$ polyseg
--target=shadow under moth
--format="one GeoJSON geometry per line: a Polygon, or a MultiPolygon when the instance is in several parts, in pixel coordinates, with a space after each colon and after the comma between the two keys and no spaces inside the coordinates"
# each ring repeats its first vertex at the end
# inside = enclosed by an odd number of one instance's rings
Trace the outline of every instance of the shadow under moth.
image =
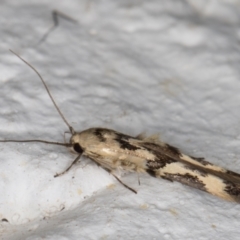
{"type": "Polygon", "coordinates": [[[17,56],[32,69],[38,75],[55,107],[59,114],[70,130],[71,136],[69,143],[52,142],[43,140],[0,140],[0,142],[38,142],[65,146],[70,148],[77,154],[76,158],[66,170],[54,176],[57,177],[69,171],[74,164],[79,160],[82,155],[86,156],[110,173],[124,186],[135,193],[136,191],[121,181],[115,174],[116,171],[121,170],[131,172],[147,173],[151,176],[168,180],[172,182],[176,181],[230,201],[240,202],[240,174],[231,171],[212,164],[206,161],[202,158],[191,157],[184,154],[178,149],[168,144],[161,142],[156,136],[148,137],[141,135],[134,137],[109,129],[101,128],[91,128],[77,133],[67,121],[55,102],[46,84],[41,76],[35,68],[18,55],[12,51],[17,56]]]}

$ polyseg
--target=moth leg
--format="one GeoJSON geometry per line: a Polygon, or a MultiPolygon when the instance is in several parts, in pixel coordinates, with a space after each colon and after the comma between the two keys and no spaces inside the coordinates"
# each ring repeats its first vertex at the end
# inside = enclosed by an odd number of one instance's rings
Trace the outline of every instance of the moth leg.
{"type": "Polygon", "coordinates": [[[53,25],[43,36],[39,41],[37,45],[39,45],[46,40],[50,33],[54,31],[59,25],[59,19],[60,17],[69,21],[74,22],[72,23],[77,23],[77,20],[74,19],[59,11],[55,10],[53,12],[52,10],[53,25]]]}
{"type": "Polygon", "coordinates": [[[73,165],[77,163],[78,160],[80,159],[81,155],[80,153],[77,157],[71,164],[67,169],[60,173],[55,174],[54,177],[58,177],[64,174],[70,170],[73,165]]]}
{"type": "Polygon", "coordinates": [[[124,183],[115,175],[111,172],[111,173],[118,181],[120,183],[125,187],[134,193],[137,194],[137,191],[130,187],[124,183]]]}
{"type": "Polygon", "coordinates": [[[139,187],[141,185],[140,180],[139,173],[137,171],[138,181],[139,187]]]}

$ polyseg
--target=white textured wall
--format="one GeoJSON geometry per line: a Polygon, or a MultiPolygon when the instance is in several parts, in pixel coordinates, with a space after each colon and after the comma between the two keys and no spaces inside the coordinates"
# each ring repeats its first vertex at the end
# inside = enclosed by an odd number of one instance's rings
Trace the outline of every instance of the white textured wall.
{"type": "MultiPolygon", "coordinates": [[[[0,137],[14,139],[41,139],[63,141],[63,135],[67,128],[56,112],[36,74],[7,50],[11,48],[20,54],[41,72],[57,102],[69,122],[79,131],[91,127],[106,127],[134,135],[144,131],[149,134],[160,133],[163,140],[179,148],[187,154],[205,158],[210,161],[240,173],[240,69],[240,8],[239,1],[161,0],[140,1],[134,0],[110,1],[112,0],[90,1],[69,0],[63,1],[27,1],[7,0],[0,3],[0,137]],[[53,24],[51,17],[51,10],[58,10],[76,19],[79,23],[73,23],[60,18],[60,24],[41,45],[37,43],[53,24]]],[[[204,193],[179,184],[140,175],[141,185],[138,186],[137,174],[129,174],[122,177],[123,181],[138,191],[137,195],[124,188],[109,174],[85,158],[67,174],[56,179],[52,178],[54,174],[63,170],[76,157],[63,147],[40,144],[6,144],[0,143],[0,218],[9,220],[0,224],[1,239],[7,240],[32,239],[73,239],[199,239],[238,240],[240,232],[240,205],[227,202],[204,193]]]]}

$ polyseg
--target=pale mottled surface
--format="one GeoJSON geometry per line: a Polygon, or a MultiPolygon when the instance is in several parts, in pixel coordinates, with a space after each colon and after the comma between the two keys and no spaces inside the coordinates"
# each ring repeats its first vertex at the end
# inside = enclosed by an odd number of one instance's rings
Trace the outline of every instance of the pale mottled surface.
{"type": "MultiPolygon", "coordinates": [[[[239,124],[240,80],[239,66],[240,62],[239,46],[240,34],[240,6],[238,1],[175,1],[171,0],[159,1],[106,1],[23,1],[10,0],[2,1],[0,11],[1,54],[0,69],[0,132],[1,138],[27,139],[36,138],[63,141],[63,134],[67,129],[52,106],[40,82],[34,73],[9,52],[9,48],[15,50],[36,67],[44,77],[61,109],[74,128],[80,130],[91,127],[107,127],[132,135],[145,131],[150,134],[159,132],[163,140],[191,155],[198,157],[204,157],[215,164],[240,172],[239,124]],[[52,25],[51,12],[54,8],[78,20],[78,25],[60,18],[60,26],[51,33],[44,43],[36,44],[52,25]]],[[[16,240],[23,239],[172,239],[230,239],[235,240],[239,239],[240,205],[223,201],[205,193],[177,184],[140,175],[141,184],[139,187],[136,173],[123,176],[123,181],[139,191],[136,195],[121,186],[107,173],[90,162],[85,160],[66,175],[54,180],[53,175],[63,169],[73,160],[74,156],[64,148],[39,144],[0,144],[0,219],[6,218],[9,222],[1,222],[0,229],[2,239],[16,240]]]]}

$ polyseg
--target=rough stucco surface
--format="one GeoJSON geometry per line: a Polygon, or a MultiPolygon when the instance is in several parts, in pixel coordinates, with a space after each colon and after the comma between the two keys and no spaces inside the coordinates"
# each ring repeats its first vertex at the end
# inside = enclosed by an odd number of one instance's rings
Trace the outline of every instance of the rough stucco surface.
{"type": "MultiPolygon", "coordinates": [[[[68,121],[79,131],[91,127],[107,127],[133,135],[143,132],[150,134],[160,133],[161,139],[179,148],[185,153],[199,157],[203,157],[212,162],[240,173],[240,113],[239,109],[240,95],[240,56],[239,52],[240,30],[240,6],[238,1],[179,1],[167,0],[135,1],[112,1],[108,0],[96,1],[25,1],[10,0],[1,2],[0,15],[0,56],[0,94],[1,98],[0,117],[0,139],[43,139],[63,142],[67,128],[53,107],[41,83],[34,72],[7,50],[13,49],[35,66],[45,79],[55,99],[68,121]],[[43,41],[39,42],[53,24],[51,10],[57,10],[77,20],[77,24],[60,18],[58,27],[43,41]]],[[[196,239],[238,240],[239,236],[240,205],[230,203],[194,189],[175,183],[140,175],[141,186],[135,173],[122,176],[123,181],[138,191],[136,195],[124,188],[111,176],[88,159],[84,159],[67,174],[56,179],[52,178],[54,174],[63,170],[76,157],[65,148],[43,144],[0,143],[0,219],[6,219],[0,223],[1,239],[14,240],[56,239],[60,240],[75,239],[196,239]]]]}

